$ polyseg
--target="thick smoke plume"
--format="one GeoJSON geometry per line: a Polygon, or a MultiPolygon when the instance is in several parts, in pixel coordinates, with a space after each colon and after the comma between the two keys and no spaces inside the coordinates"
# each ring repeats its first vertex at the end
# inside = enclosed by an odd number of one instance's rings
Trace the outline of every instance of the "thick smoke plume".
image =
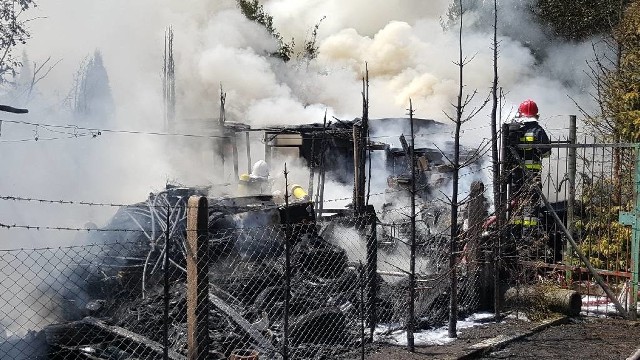
{"type": "MultiPolygon", "coordinates": [[[[363,1],[272,0],[262,2],[284,39],[295,38],[298,45],[309,39],[314,25],[323,18],[317,37],[318,57],[313,60],[295,58],[287,64],[270,56],[279,46],[263,27],[244,18],[232,0],[212,2],[194,1],[187,6],[167,0],[113,1],[61,0],[54,3],[44,2],[29,14],[39,19],[31,22],[32,38],[25,48],[25,64],[40,64],[48,57],[59,63],[35,86],[27,103],[8,88],[2,101],[30,108],[28,116],[2,115],[5,119],[54,124],[79,124],[94,128],[103,125],[89,115],[79,119],[69,108],[69,100],[81,63],[100,49],[115,105],[109,128],[150,132],[163,131],[161,78],[163,35],[168,24],[175,30],[175,45],[178,129],[185,133],[211,134],[202,124],[217,120],[220,85],[227,94],[228,119],[257,126],[321,122],[326,109],[330,118],[353,119],[361,114],[361,82],[365,62],[370,69],[370,117],[405,117],[408,100],[413,99],[417,117],[448,121],[444,113],[452,114],[457,84],[455,20],[447,18],[450,1],[363,1]]],[[[95,138],[68,129],[61,135],[42,127],[5,123],[0,137],[5,168],[0,184],[11,195],[111,202],[141,201],[141,195],[163,187],[166,181],[174,180],[187,184],[233,184],[236,180],[213,169],[218,156],[213,150],[213,139],[167,137],[137,134],[103,133],[95,138]]],[[[554,132],[567,127],[566,115],[577,112],[571,99],[589,108],[588,80],[583,71],[591,54],[591,43],[565,43],[551,39],[525,10],[529,1],[500,2],[500,82],[505,94],[503,118],[507,118],[522,99],[535,98],[541,109],[542,123],[554,132]]],[[[478,90],[478,100],[488,94],[491,81],[491,7],[481,1],[469,1],[470,10],[465,14],[464,50],[472,60],[465,70],[466,91],[478,90]]],[[[101,222],[114,209],[92,208],[88,211],[65,207],[61,209],[23,211],[24,207],[3,203],[1,212],[6,222],[77,226],[89,221],[101,222]]],[[[463,126],[463,143],[474,148],[490,136],[486,110],[463,126]]],[[[29,238],[35,243],[42,243],[44,238],[56,238],[55,233],[29,238]]],[[[257,141],[252,159],[261,158],[262,145],[257,141]]],[[[444,133],[433,142],[451,140],[451,134],[444,133]]],[[[390,128],[386,135],[396,139],[400,131],[390,128]]]]}
{"type": "MultiPolygon", "coordinates": [[[[108,128],[150,132],[163,131],[161,75],[164,30],[170,24],[175,32],[177,114],[180,132],[208,135],[212,133],[201,125],[217,120],[221,84],[227,95],[228,120],[246,122],[254,126],[321,122],[326,109],[330,118],[352,119],[361,115],[361,83],[365,61],[370,69],[370,117],[405,117],[409,98],[413,99],[417,117],[448,121],[444,113],[452,114],[458,79],[454,62],[457,56],[456,22],[447,17],[450,1],[363,1],[272,0],[262,2],[285,40],[293,37],[299,45],[310,38],[312,29],[323,17],[317,37],[318,57],[313,60],[295,58],[287,64],[270,56],[279,46],[263,27],[244,18],[233,0],[191,2],[188,6],[167,0],[113,1],[61,0],[54,3],[44,2],[30,12],[32,37],[25,48],[24,73],[49,57],[58,65],[32,89],[27,102],[18,90],[7,88],[2,101],[31,109],[28,116],[2,115],[4,119],[53,124],[74,124],[87,127],[102,127],[106,124],[87,114],[80,118],[70,109],[70,98],[81,66],[97,49],[101,52],[115,106],[108,128]]],[[[5,123],[0,138],[5,168],[0,183],[7,195],[73,200],[125,203],[142,200],[143,194],[162,188],[167,181],[195,184],[234,184],[235,180],[228,168],[224,177],[214,167],[220,156],[214,153],[213,139],[168,137],[104,132],[95,138],[67,129],[60,135],[47,128],[5,123]]],[[[500,2],[500,82],[505,94],[503,118],[507,118],[521,99],[534,98],[541,108],[542,123],[555,132],[566,127],[566,114],[577,112],[570,98],[589,108],[588,80],[583,71],[591,54],[591,42],[579,44],[553,41],[526,10],[529,1],[500,2]]],[[[465,15],[464,50],[472,60],[465,70],[466,91],[478,90],[480,99],[488,93],[491,82],[491,6],[482,1],[468,1],[470,9],[465,15]]],[[[78,226],[92,220],[101,226],[114,209],[101,207],[39,206],[3,202],[0,211],[6,223],[78,226]]],[[[463,143],[473,148],[489,136],[487,111],[463,126],[463,143]]],[[[59,233],[37,234],[26,231],[19,234],[21,246],[59,243],[59,233]]],[[[438,144],[451,139],[450,132],[427,139],[438,144]]],[[[260,140],[255,139],[253,160],[262,157],[260,140]]],[[[389,139],[397,139],[402,130],[388,128],[389,139]]],[[[10,241],[5,236],[0,243],[8,247],[10,241]]],[[[274,164],[272,174],[279,170],[282,164],[274,164]]]]}

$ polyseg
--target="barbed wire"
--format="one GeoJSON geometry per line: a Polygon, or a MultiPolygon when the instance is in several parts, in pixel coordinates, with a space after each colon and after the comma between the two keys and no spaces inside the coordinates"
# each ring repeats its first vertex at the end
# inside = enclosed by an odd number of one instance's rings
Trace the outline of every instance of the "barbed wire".
{"type": "MultiPolygon", "coordinates": [[[[0,200],[13,201],[35,202],[53,204],[74,204],[90,206],[97,206],[120,207],[130,208],[134,207],[149,208],[153,207],[158,208],[166,208],[167,204],[154,205],[149,203],[135,204],[125,204],[82,201],[46,199],[4,195],[0,196],[0,200]]],[[[76,231],[119,232],[140,232],[143,230],[135,229],[106,229],[84,228],[61,226],[20,225],[16,224],[4,224],[0,223],[0,227],[7,229],[13,229],[15,228],[33,230],[59,230],[76,231]]],[[[402,192],[406,192],[406,189],[396,189],[392,190],[388,189],[385,191],[371,194],[368,196],[379,196],[402,192]]],[[[492,168],[488,165],[460,175],[459,178],[471,176],[477,173],[492,168]]],[[[350,200],[353,198],[349,195],[348,197],[329,199],[323,201],[323,203],[327,203],[350,200]]],[[[259,209],[244,209],[247,211],[265,211],[261,208],[259,209]]],[[[470,190],[459,192],[462,194],[470,193],[470,190]]],[[[314,204],[317,202],[309,201],[304,203],[314,204]]],[[[188,206],[178,206],[181,208],[188,208],[188,206]]],[[[161,196],[164,193],[160,193],[155,196],[161,196]]],[[[399,208],[395,211],[402,210],[403,208],[399,208]]],[[[485,188],[484,193],[489,189],[485,188]]],[[[210,206],[211,209],[217,206],[210,206]]],[[[409,208],[409,205],[404,208],[409,208]]]]}
{"type": "Polygon", "coordinates": [[[65,137],[57,137],[43,138],[39,137],[37,138],[15,139],[5,140],[0,140],[0,143],[14,143],[35,142],[51,141],[58,140],[71,139],[76,138],[92,136],[93,135],[87,134],[83,134],[79,135],[72,135],[65,137]]]}
{"type": "Polygon", "coordinates": [[[88,232],[144,232],[143,230],[137,229],[113,229],[109,228],[105,229],[97,228],[78,228],[62,226],[48,226],[30,225],[8,224],[0,223],[0,228],[11,229],[15,229],[38,230],[56,230],[65,231],[88,232]]]}
{"type": "MultiPolygon", "coordinates": [[[[64,250],[80,249],[91,248],[111,248],[119,246],[131,245],[135,245],[139,244],[139,241],[111,241],[108,243],[90,243],[78,245],[56,246],[49,246],[29,248],[24,248],[0,249],[0,253],[6,253],[26,251],[35,251],[33,252],[41,251],[64,250]]],[[[105,257],[113,257],[115,256],[105,255],[105,257]]]]}
{"type": "MultiPolygon", "coordinates": [[[[47,204],[80,205],[102,207],[118,207],[137,208],[135,207],[144,208],[159,208],[163,209],[167,207],[167,204],[156,205],[144,203],[125,204],[121,203],[94,202],[88,201],[79,201],[56,199],[33,198],[20,196],[4,195],[0,195],[0,200],[11,201],[33,202],[47,204]]],[[[328,199],[323,200],[324,203],[328,203],[348,200],[352,200],[352,196],[340,198],[328,199]]],[[[390,193],[404,191],[402,190],[386,190],[388,191],[370,194],[370,196],[378,196],[390,193]]],[[[310,203],[315,204],[315,201],[308,201],[304,203],[310,203]]],[[[189,206],[180,206],[180,208],[189,208],[189,206]]],[[[209,206],[209,208],[218,208],[218,206],[209,206]]],[[[155,196],[159,196],[165,193],[160,193],[155,196]]],[[[261,209],[257,209],[256,211],[261,211],[261,209]]]]}
{"type": "MultiPolygon", "coordinates": [[[[105,133],[125,134],[182,137],[193,138],[218,139],[230,139],[234,136],[226,135],[217,135],[213,134],[207,135],[188,133],[173,133],[157,131],[129,130],[101,128],[85,127],[69,124],[62,125],[56,124],[41,123],[25,121],[0,119],[0,122],[24,125],[30,126],[61,134],[69,135],[68,137],[48,138],[49,139],[39,138],[36,133],[34,137],[25,139],[7,140],[0,140],[0,142],[20,142],[50,140],[67,139],[88,136],[95,138],[105,133]],[[59,131],[54,129],[63,129],[73,131],[59,131]],[[85,131],[88,133],[79,133],[79,131],[85,131]]],[[[322,140],[322,137],[316,136],[303,136],[304,132],[300,130],[284,128],[277,135],[301,135],[300,139],[311,140],[322,140]]],[[[415,134],[415,137],[427,137],[446,134],[454,135],[454,130],[452,128],[445,130],[423,132],[415,134]]],[[[339,133],[351,134],[352,129],[348,128],[343,129],[341,128],[335,129],[329,128],[325,130],[329,136],[339,133]]],[[[395,134],[391,134],[368,136],[364,139],[393,138],[408,134],[400,133],[395,134]]],[[[461,133],[483,129],[487,129],[491,125],[485,125],[472,128],[466,128],[460,129],[461,133]]],[[[253,129],[249,130],[240,130],[236,132],[257,131],[267,131],[270,129],[253,129]]],[[[323,130],[318,129],[314,132],[321,133],[323,130]]],[[[264,138],[259,141],[264,142],[264,138]]]]}
{"type": "Polygon", "coordinates": [[[93,128],[74,125],[62,125],[56,124],[38,123],[26,121],[0,119],[0,122],[25,125],[46,129],[52,131],[51,129],[66,129],[76,131],[86,131],[90,132],[90,135],[102,135],[102,133],[110,133],[125,134],[142,135],[165,136],[169,136],[193,138],[218,139],[231,138],[230,136],[222,135],[208,135],[184,133],[173,133],[154,131],[124,130],[101,128],[93,128]]]}

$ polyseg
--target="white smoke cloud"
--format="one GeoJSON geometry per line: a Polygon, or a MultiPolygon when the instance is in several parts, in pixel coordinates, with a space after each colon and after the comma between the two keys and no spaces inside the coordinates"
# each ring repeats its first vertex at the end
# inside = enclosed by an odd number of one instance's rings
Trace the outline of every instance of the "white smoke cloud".
{"type": "MultiPolygon", "coordinates": [[[[413,100],[416,116],[448,122],[444,113],[451,114],[457,91],[457,29],[442,30],[450,1],[402,1],[272,0],[263,2],[266,10],[274,16],[274,24],[286,41],[294,36],[299,47],[308,38],[313,27],[325,15],[318,34],[319,57],[311,61],[295,59],[286,64],[270,56],[277,48],[277,42],[260,26],[242,17],[233,0],[214,2],[196,1],[187,6],[167,0],[111,1],[64,0],[40,4],[31,14],[42,17],[30,23],[33,37],[25,49],[30,59],[39,63],[48,57],[62,60],[38,86],[39,102],[30,104],[30,121],[67,124],[74,121],[60,106],[72,86],[74,74],[82,60],[96,49],[101,49],[117,108],[113,128],[149,131],[163,131],[161,73],[164,29],[171,24],[175,32],[176,82],[180,132],[206,134],[208,118],[217,118],[220,86],[227,92],[227,111],[229,120],[247,122],[254,126],[321,122],[326,110],[329,118],[353,118],[360,115],[363,70],[366,61],[370,72],[370,117],[400,117],[406,115],[409,99],[413,100]]],[[[167,179],[175,179],[188,184],[233,182],[229,168],[223,178],[214,167],[217,155],[213,154],[212,139],[171,139],[142,135],[104,134],[95,139],[69,139],[53,144],[31,143],[3,145],[9,171],[1,181],[5,188],[22,195],[132,202],[150,190],[161,188],[167,179]],[[43,179],[56,185],[42,185],[43,179]]],[[[566,128],[566,114],[577,112],[571,98],[588,108],[591,103],[586,91],[590,86],[584,70],[591,53],[590,42],[575,44],[543,41],[546,32],[525,13],[527,1],[501,4],[500,79],[505,96],[503,118],[522,100],[530,97],[538,102],[547,128],[566,128]]],[[[490,7],[481,6],[466,14],[463,44],[466,58],[471,59],[464,74],[465,92],[478,91],[474,107],[488,95],[492,74],[490,7]]],[[[463,127],[463,143],[475,147],[489,135],[487,109],[463,127]]],[[[33,127],[5,127],[2,140],[33,136],[33,127]]],[[[261,144],[252,147],[254,161],[261,157],[261,144]]],[[[442,133],[437,142],[451,140],[451,133],[442,133]]],[[[34,213],[32,221],[41,219],[34,213]]]]}
{"type": "MultiPolygon", "coordinates": [[[[118,71],[111,71],[116,99],[130,114],[142,93],[153,92],[157,97],[161,62],[162,34],[168,23],[175,28],[179,113],[186,118],[215,116],[220,84],[228,93],[227,110],[234,121],[257,120],[257,124],[265,124],[263,117],[250,115],[265,111],[265,104],[273,104],[270,113],[277,114],[277,105],[285,103],[301,108],[316,104],[332,109],[337,116],[352,117],[359,115],[361,81],[364,63],[368,61],[371,79],[372,116],[399,116],[405,113],[409,97],[415,101],[419,116],[443,119],[442,111],[451,112],[450,103],[456,98],[457,69],[453,62],[457,60],[457,31],[444,31],[441,24],[450,1],[352,1],[348,2],[307,0],[303,1],[280,0],[264,1],[265,9],[274,16],[274,24],[285,40],[295,38],[298,45],[309,39],[313,26],[324,16],[318,36],[319,56],[316,62],[300,64],[294,62],[284,65],[267,56],[275,51],[276,43],[260,26],[245,19],[230,0],[214,4],[196,3],[185,8],[166,1],[157,2],[141,1],[134,5],[119,1],[108,4],[67,0],[54,7],[43,4],[39,10],[48,17],[40,22],[47,23],[48,32],[75,40],[72,51],[64,51],[65,58],[79,57],[97,47],[103,49],[106,65],[118,71]],[[74,24],[61,21],[70,8],[93,15],[74,24]],[[71,35],[72,31],[84,25],[93,30],[71,35]],[[126,24],[115,27],[106,24],[126,24]]],[[[500,61],[501,84],[507,94],[508,105],[516,104],[524,98],[539,98],[545,113],[568,113],[567,107],[546,99],[566,99],[567,94],[579,96],[585,86],[574,87],[576,82],[558,84],[555,79],[585,77],[574,70],[579,67],[556,66],[562,58],[549,48],[549,62],[534,58],[529,46],[543,43],[544,32],[525,11],[526,1],[500,5],[503,16],[500,61]],[[551,73],[540,69],[555,69],[551,73]]],[[[479,99],[487,95],[491,80],[490,7],[481,6],[467,14],[464,41],[465,52],[471,60],[465,73],[466,90],[479,89],[479,99]]],[[[316,110],[291,120],[274,115],[266,116],[276,123],[318,122],[316,110]]],[[[43,51],[42,44],[48,37],[34,32],[32,54],[43,51]]],[[[486,123],[486,113],[477,120],[486,123]]],[[[535,48],[536,52],[544,54],[546,49],[535,48]]],[[[68,70],[60,68],[55,77],[68,70]]],[[[590,54],[581,51],[579,58],[590,54]]],[[[34,30],[42,25],[35,22],[34,30]]]]}

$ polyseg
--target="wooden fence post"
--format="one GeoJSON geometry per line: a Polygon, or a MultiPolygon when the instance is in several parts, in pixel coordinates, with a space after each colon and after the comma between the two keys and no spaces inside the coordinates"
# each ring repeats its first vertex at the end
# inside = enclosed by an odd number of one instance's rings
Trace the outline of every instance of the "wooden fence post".
{"type": "Polygon", "coordinates": [[[208,298],[209,290],[208,267],[209,263],[208,254],[209,249],[208,242],[208,202],[206,197],[196,196],[191,196],[188,201],[187,218],[187,332],[188,360],[207,360],[209,351],[209,336],[208,332],[209,312],[208,298]]]}

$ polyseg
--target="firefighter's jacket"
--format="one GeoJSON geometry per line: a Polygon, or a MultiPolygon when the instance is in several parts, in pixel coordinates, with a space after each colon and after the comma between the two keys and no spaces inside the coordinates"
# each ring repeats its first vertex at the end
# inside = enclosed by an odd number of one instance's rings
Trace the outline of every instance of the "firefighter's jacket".
{"type": "MultiPolygon", "coordinates": [[[[524,145],[531,144],[549,144],[550,141],[544,129],[543,129],[535,119],[533,121],[515,122],[509,124],[509,141],[511,145],[520,144],[524,145]]],[[[536,148],[528,148],[517,148],[517,152],[523,163],[524,168],[529,171],[539,172],[542,167],[542,159],[550,155],[550,149],[536,148]]]]}
{"type": "MultiPolygon", "coordinates": [[[[542,168],[542,159],[550,155],[550,148],[530,148],[524,147],[517,147],[516,151],[520,158],[521,162],[517,161],[514,156],[508,156],[511,157],[513,169],[511,173],[511,191],[517,196],[521,196],[527,199],[526,203],[520,204],[521,208],[517,213],[512,220],[513,224],[522,226],[526,228],[538,226],[538,219],[535,212],[539,202],[539,197],[535,191],[525,189],[523,194],[521,191],[526,182],[531,186],[540,186],[540,178],[539,174],[542,168]]],[[[532,121],[514,122],[509,125],[509,145],[515,145],[540,144],[549,144],[550,140],[544,130],[534,118],[532,121]]]]}

